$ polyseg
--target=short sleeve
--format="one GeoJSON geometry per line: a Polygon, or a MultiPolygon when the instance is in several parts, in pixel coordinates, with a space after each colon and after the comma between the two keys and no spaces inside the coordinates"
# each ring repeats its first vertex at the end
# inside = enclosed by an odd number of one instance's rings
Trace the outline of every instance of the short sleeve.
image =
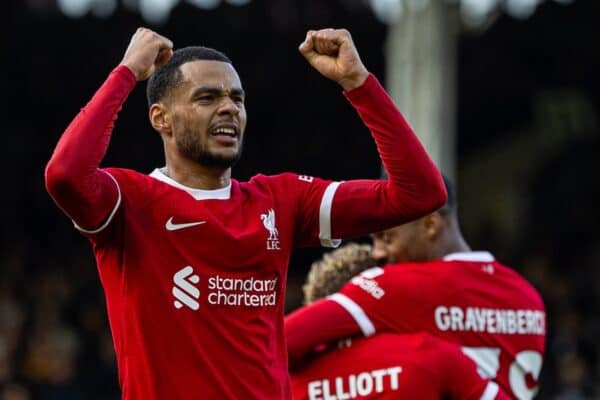
{"type": "Polygon", "coordinates": [[[271,177],[270,182],[280,201],[293,208],[292,213],[294,217],[294,246],[299,247],[319,245],[327,247],[337,247],[342,242],[338,239],[332,237],[331,220],[331,214],[333,199],[340,183],[306,175],[298,175],[291,172],[271,177]]]}

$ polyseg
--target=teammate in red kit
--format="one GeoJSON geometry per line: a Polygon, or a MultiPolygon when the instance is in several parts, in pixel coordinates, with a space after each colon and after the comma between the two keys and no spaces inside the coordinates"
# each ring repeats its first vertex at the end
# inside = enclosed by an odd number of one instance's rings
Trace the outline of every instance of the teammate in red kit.
{"type": "Polygon", "coordinates": [[[443,204],[446,196],[441,175],[387,94],[362,63],[347,30],[309,31],[299,50],[316,70],[339,84],[373,135],[389,177],[387,181],[350,181],[342,183],[289,173],[276,176],[257,175],[247,183],[231,179],[231,167],[240,156],[246,123],[243,88],[235,68],[224,54],[210,48],[192,47],[172,51],[171,41],[143,27],[134,34],[122,61],[63,134],[46,169],[46,185],[50,195],[92,243],[105,295],[118,363],[123,399],[284,399],[290,397],[283,329],[283,301],[289,256],[294,247],[319,244],[336,245],[336,238],[373,232],[425,215],[443,204]],[[98,168],[107,149],[116,115],[137,82],[148,78],[149,120],[163,140],[166,164],[149,175],[121,168],[98,168]]]}
{"type": "MultiPolygon", "coordinates": [[[[434,337],[427,333],[405,334],[382,333],[368,338],[350,339],[339,342],[338,347],[320,354],[305,365],[291,372],[293,398],[297,400],[382,399],[417,399],[421,400],[436,399],[467,399],[488,400],[509,398],[495,382],[480,377],[475,363],[461,352],[459,346],[434,337]]],[[[313,263],[304,290],[306,303],[311,303],[336,291],[359,271],[375,266],[370,246],[351,243],[325,256],[322,260],[313,263]]]]}
{"type": "Polygon", "coordinates": [[[318,345],[358,334],[369,336],[378,332],[412,333],[427,332],[461,346],[464,353],[476,362],[481,373],[493,379],[514,398],[529,399],[537,394],[539,377],[545,350],[546,326],[545,306],[538,292],[519,274],[495,260],[489,252],[472,252],[462,237],[457,218],[454,196],[448,182],[448,202],[443,208],[413,222],[374,234],[374,256],[384,268],[377,267],[365,271],[355,277],[335,294],[299,310],[286,318],[286,332],[290,363],[292,367],[318,345]]]}

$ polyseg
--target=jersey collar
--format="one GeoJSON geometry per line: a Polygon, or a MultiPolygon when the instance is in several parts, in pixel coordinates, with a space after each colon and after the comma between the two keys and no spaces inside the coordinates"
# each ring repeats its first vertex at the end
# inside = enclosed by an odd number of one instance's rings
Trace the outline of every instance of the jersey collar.
{"type": "Polygon", "coordinates": [[[178,189],[185,191],[195,199],[200,200],[216,199],[217,200],[226,200],[230,199],[231,187],[231,181],[226,187],[213,190],[207,190],[191,188],[181,184],[172,179],[163,173],[161,168],[156,168],[150,175],[150,177],[154,178],[178,189]]]}
{"type": "Polygon", "coordinates": [[[449,254],[443,257],[443,261],[458,261],[481,262],[491,262],[495,261],[494,256],[490,253],[486,251],[474,251],[470,252],[458,252],[449,254]]]}

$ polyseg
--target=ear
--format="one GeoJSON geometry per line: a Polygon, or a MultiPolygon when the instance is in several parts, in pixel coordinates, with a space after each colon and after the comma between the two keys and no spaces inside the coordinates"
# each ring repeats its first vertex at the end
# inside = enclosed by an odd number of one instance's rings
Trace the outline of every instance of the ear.
{"type": "Polygon", "coordinates": [[[169,112],[163,104],[159,103],[155,103],[150,106],[149,113],[149,119],[151,124],[154,129],[162,135],[171,135],[172,131],[171,122],[171,117],[169,112]]]}
{"type": "Polygon", "coordinates": [[[430,240],[434,240],[440,233],[442,229],[445,222],[444,219],[440,213],[436,211],[422,218],[422,225],[424,229],[424,233],[426,237],[430,240]]]}

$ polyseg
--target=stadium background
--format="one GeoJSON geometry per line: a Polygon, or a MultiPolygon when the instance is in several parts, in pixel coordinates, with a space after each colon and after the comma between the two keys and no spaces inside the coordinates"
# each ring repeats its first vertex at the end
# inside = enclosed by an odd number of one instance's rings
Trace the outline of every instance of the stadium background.
{"type": "MultiPolygon", "coordinates": [[[[151,24],[119,2],[111,16],[100,17],[88,12],[80,18],[65,17],[51,0],[10,0],[3,3],[2,45],[3,141],[0,152],[5,168],[0,213],[2,220],[0,262],[0,399],[110,400],[119,398],[113,350],[100,287],[90,248],[49,199],[43,186],[43,169],[62,130],[121,58],[130,36],[137,26],[148,25],[172,39],[177,47],[198,43],[222,49],[234,60],[248,94],[249,127],[242,160],[234,169],[234,177],[244,180],[258,172],[275,173],[288,170],[335,179],[378,177],[380,169],[374,145],[337,86],[312,71],[295,49],[309,27],[345,27],[351,31],[366,66],[383,80],[386,72],[383,43],[389,30],[362,1],[255,0],[239,7],[224,3],[206,11],[181,1],[163,24],[151,24]]],[[[456,73],[456,171],[461,217],[466,238],[474,249],[489,249],[501,260],[523,273],[541,292],[548,307],[549,337],[539,399],[564,399],[600,398],[600,244],[599,226],[600,116],[600,48],[597,44],[600,1],[579,0],[541,3],[529,18],[516,18],[501,12],[479,28],[461,30],[457,44],[456,73]]],[[[162,144],[147,122],[143,85],[133,92],[120,115],[105,164],[147,171],[162,163],[162,144]]],[[[304,273],[321,250],[300,250],[291,262],[287,304],[288,311],[299,304],[304,273]]]]}

